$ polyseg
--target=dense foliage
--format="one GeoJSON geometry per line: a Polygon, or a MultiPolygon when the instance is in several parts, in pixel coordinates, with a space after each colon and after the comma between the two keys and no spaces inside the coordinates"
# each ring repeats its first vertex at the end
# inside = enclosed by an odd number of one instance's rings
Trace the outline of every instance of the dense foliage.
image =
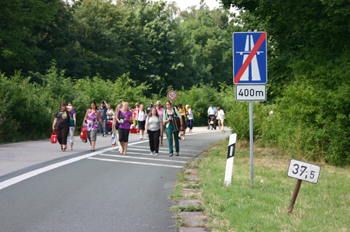
{"type": "MultiPolygon", "coordinates": [[[[350,5],[348,1],[342,0],[305,0],[295,1],[291,0],[281,1],[268,0],[262,1],[240,0],[221,0],[226,7],[235,6],[241,10],[240,16],[235,19],[246,30],[250,29],[267,32],[269,47],[268,67],[269,77],[268,89],[270,105],[261,106],[262,108],[273,109],[273,114],[264,118],[264,122],[258,122],[262,126],[258,128],[256,136],[260,138],[265,142],[283,147],[285,151],[293,155],[302,155],[312,159],[324,158],[328,162],[339,164],[350,164],[350,128],[349,92],[350,86],[349,76],[350,62],[350,5]]],[[[232,32],[238,28],[232,28],[232,32]]]]}
{"type": "MultiPolygon", "coordinates": [[[[125,0],[121,1],[101,0],[84,0],[76,1],[71,5],[61,0],[19,0],[14,2],[5,0],[0,3],[1,12],[0,17],[0,70],[10,76],[14,74],[16,70],[21,70],[23,75],[27,76],[30,72],[38,72],[43,74],[50,68],[52,59],[56,60],[58,70],[65,70],[67,76],[78,79],[98,75],[101,79],[114,81],[118,77],[129,72],[129,78],[139,84],[147,81],[150,87],[145,93],[149,96],[154,93],[166,88],[170,84],[176,89],[180,89],[183,85],[187,90],[194,84],[201,83],[206,84],[212,81],[230,82],[231,76],[231,61],[224,55],[230,50],[231,44],[227,39],[225,28],[229,24],[228,12],[218,9],[210,11],[203,3],[200,9],[193,8],[181,13],[174,3],[154,2],[143,0],[125,0]]],[[[33,77],[30,81],[41,83],[40,79],[33,77]]]]}

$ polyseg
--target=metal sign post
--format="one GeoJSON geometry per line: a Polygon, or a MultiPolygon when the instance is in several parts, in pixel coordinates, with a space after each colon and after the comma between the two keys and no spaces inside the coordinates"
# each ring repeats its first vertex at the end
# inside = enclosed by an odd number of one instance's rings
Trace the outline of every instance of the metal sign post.
{"type": "Polygon", "coordinates": [[[249,117],[250,139],[250,159],[251,179],[251,183],[254,184],[254,165],[253,156],[254,158],[253,143],[254,138],[253,129],[253,101],[266,101],[267,66],[267,47],[266,32],[238,32],[233,34],[233,81],[236,86],[236,101],[249,101],[249,117]]]}
{"type": "Polygon", "coordinates": [[[253,101],[249,101],[249,114],[250,132],[250,169],[251,179],[251,183],[254,184],[254,159],[253,161],[254,153],[253,142],[254,138],[253,133],[253,101]]]}

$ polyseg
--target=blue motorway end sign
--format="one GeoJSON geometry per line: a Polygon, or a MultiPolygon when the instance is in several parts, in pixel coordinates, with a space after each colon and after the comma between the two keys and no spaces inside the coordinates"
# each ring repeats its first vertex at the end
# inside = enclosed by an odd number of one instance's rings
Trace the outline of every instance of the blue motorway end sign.
{"type": "Polygon", "coordinates": [[[238,32],[233,34],[233,66],[234,84],[267,84],[267,51],[266,32],[238,32]]]}

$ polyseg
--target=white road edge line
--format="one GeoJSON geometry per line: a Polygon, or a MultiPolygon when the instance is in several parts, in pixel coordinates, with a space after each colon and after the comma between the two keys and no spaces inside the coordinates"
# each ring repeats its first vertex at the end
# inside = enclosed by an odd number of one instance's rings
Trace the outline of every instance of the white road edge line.
{"type": "Polygon", "coordinates": [[[112,155],[104,154],[100,154],[100,156],[113,157],[125,158],[134,159],[135,159],[152,160],[164,162],[174,162],[181,163],[185,163],[188,161],[182,161],[166,159],[149,158],[139,157],[128,156],[122,155],[112,155]]]}
{"type": "Polygon", "coordinates": [[[136,164],[144,165],[155,166],[167,167],[178,168],[183,168],[183,166],[168,165],[164,164],[147,163],[141,162],[127,161],[111,159],[106,159],[100,158],[88,157],[90,158],[86,158],[92,160],[96,160],[108,162],[117,162],[121,163],[136,164]]]}
{"type": "MultiPolygon", "coordinates": [[[[89,153],[91,154],[84,155],[70,159],[50,165],[47,166],[42,168],[37,169],[33,171],[29,172],[23,174],[9,179],[2,182],[0,182],[0,190],[4,189],[5,188],[18,183],[25,180],[38,175],[66,165],[85,159],[93,156],[98,155],[111,150],[117,149],[117,147],[111,147],[100,151],[89,153]]],[[[134,143],[130,144],[130,146],[141,143],[145,142],[149,142],[147,141],[139,141],[134,143]]]]}

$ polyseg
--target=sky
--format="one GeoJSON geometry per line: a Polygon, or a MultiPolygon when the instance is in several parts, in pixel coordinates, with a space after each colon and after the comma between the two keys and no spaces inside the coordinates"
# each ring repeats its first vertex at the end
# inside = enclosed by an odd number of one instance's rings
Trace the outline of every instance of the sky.
{"type": "MultiPolygon", "coordinates": [[[[174,1],[178,4],[177,5],[181,10],[185,10],[187,7],[195,5],[199,6],[200,0],[167,0],[168,3],[174,1]]],[[[220,4],[219,5],[219,1],[213,0],[205,0],[205,2],[209,7],[211,9],[215,8],[219,8],[220,4]]]]}

